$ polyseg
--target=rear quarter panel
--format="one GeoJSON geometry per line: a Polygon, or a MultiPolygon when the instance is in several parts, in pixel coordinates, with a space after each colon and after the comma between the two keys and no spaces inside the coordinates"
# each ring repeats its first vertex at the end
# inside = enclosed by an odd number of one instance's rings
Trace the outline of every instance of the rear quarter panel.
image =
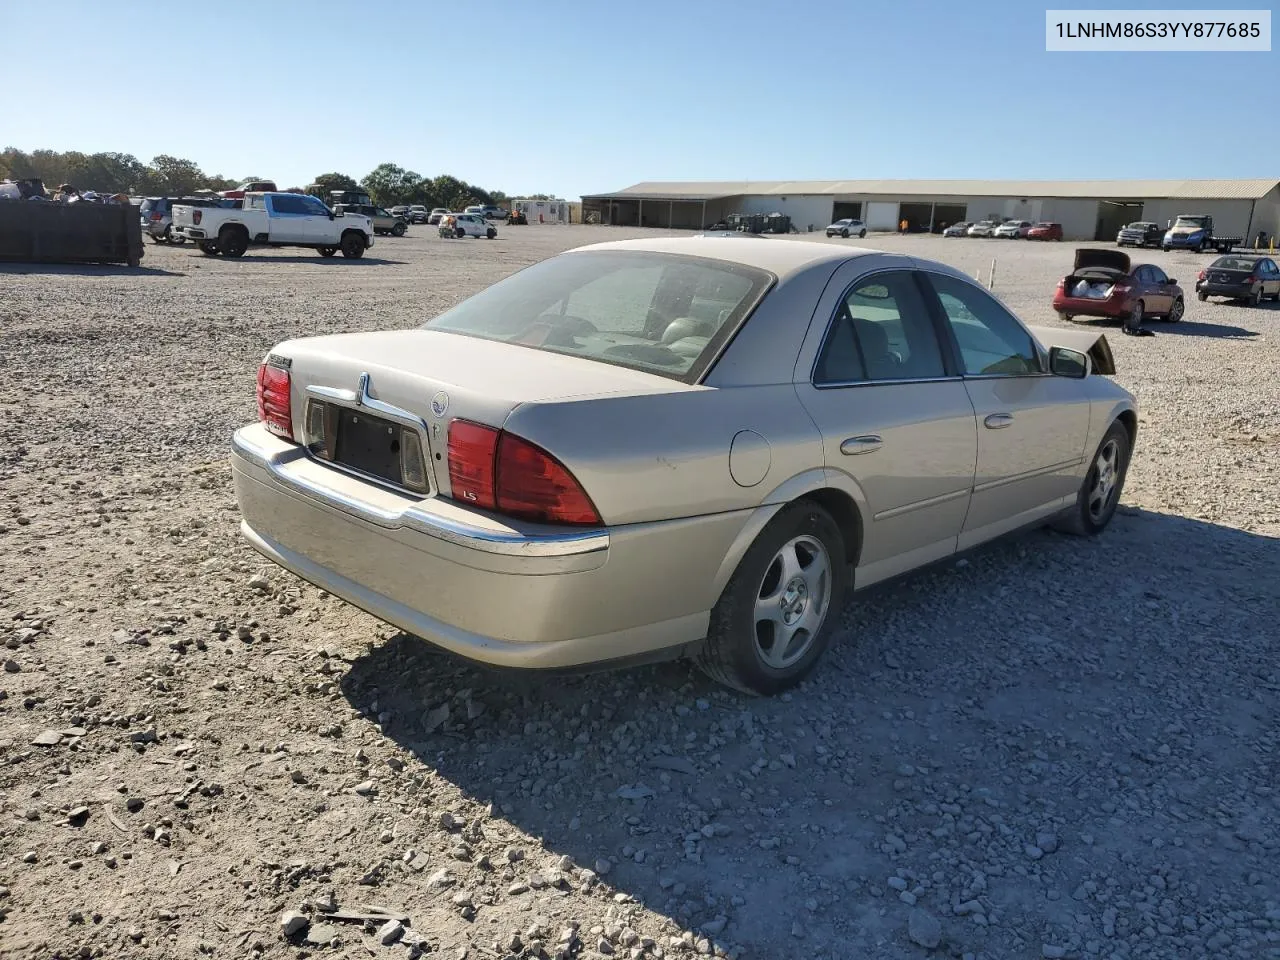
{"type": "Polygon", "coordinates": [[[785,502],[787,482],[802,474],[823,470],[821,437],[790,383],[734,388],[691,387],[675,384],[671,393],[636,396],[614,396],[522,405],[512,412],[505,428],[543,447],[565,464],[584,487],[607,525],[640,523],[750,509],[770,502],[785,502]]]}

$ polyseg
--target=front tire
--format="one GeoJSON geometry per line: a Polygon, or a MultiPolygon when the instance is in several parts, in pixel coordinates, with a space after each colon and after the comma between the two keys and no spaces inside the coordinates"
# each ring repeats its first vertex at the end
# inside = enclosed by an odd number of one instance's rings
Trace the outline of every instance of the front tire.
{"type": "Polygon", "coordinates": [[[1204,302],[1208,300],[1208,294],[1202,291],[1197,293],[1197,297],[1199,301],[1204,302]]]}
{"type": "Polygon", "coordinates": [[[209,256],[217,256],[220,252],[218,243],[214,241],[200,241],[199,248],[204,255],[209,256]]]}
{"type": "Polygon", "coordinates": [[[1185,304],[1182,298],[1177,298],[1174,301],[1169,312],[1165,318],[1167,322],[1175,323],[1182,320],[1185,312],[1185,304]]]}
{"type": "Polygon", "coordinates": [[[492,240],[496,239],[497,233],[495,229],[489,228],[486,232],[487,239],[492,240]]]}
{"type": "Polygon", "coordinates": [[[1131,449],[1131,439],[1125,426],[1118,421],[1112,424],[1100,444],[1078,493],[1077,500],[1070,510],[1054,523],[1056,529],[1078,536],[1092,536],[1102,532],[1114,516],[1125,482],[1131,449]]]}
{"type": "Polygon", "coordinates": [[[845,239],[849,238],[849,233],[847,229],[842,229],[840,232],[840,236],[845,239]]]}
{"type": "Polygon", "coordinates": [[[341,237],[341,251],[344,257],[350,259],[358,259],[362,257],[366,248],[366,243],[364,237],[358,233],[354,232],[348,232],[341,237]]]}
{"type": "Polygon", "coordinates": [[[846,548],[840,530],[828,512],[813,502],[801,501],[786,506],[768,523],[742,559],[712,611],[706,640],[695,661],[709,677],[727,686],[752,695],[772,695],[794,686],[810,672],[829,644],[830,635],[839,618],[848,582],[846,548]]]}
{"type": "Polygon", "coordinates": [[[405,224],[399,223],[391,231],[392,235],[396,237],[402,237],[407,233],[407,228],[405,224]]]}
{"type": "Polygon", "coordinates": [[[1123,322],[1123,330],[1127,333],[1135,333],[1141,328],[1144,317],[1145,305],[1143,301],[1139,300],[1134,306],[1129,314],[1123,322]]]}
{"type": "Polygon", "coordinates": [[[866,237],[866,231],[867,230],[863,229],[859,232],[859,235],[858,235],[860,239],[866,237]]]}

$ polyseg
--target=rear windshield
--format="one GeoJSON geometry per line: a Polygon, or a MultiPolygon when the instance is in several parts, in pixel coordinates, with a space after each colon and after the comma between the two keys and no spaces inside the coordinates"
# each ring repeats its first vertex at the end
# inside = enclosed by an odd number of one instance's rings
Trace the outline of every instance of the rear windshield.
{"type": "Polygon", "coordinates": [[[534,349],[577,356],[692,382],[703,373],[717,352],[775,279],[767,272],[737,264],[694,257],[636,251],[601,251],[566,254],[542,261],[498,283],[424,324],[425,328],[517,344],[534,349]]]}
{"type": "Polygon", "coordinates": [[[1252,271],[1256,265],[1256,260],[1244,258],[1226,256],[1228,257],[1221,257],[1212,263],[1211,267],[1220,269],[1246,271],[1252,271]]]}

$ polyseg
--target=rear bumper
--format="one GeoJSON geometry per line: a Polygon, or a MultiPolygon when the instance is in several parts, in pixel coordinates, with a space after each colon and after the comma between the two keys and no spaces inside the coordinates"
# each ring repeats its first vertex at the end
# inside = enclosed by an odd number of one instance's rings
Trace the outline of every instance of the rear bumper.
{"type": "Polygon", "coordinates": [[[1201,281],[1196,283],[1196,292],[1216,296],[1220,296],[1239,299],[1244,299],[1252,295],[1253,284],[1227,284],[1201,281]]]}
{"type": "Polygon", "coordinates": [[[244,537],[262,554],[288,570],[381,619],[459,655],[497,666],[531,668],[570,667],[656,655],[677,655],[705,637],[715,577],[751,512],[582,531],[533,526],[521,529],[443,498],[420,500],[378,488],[309,459],[302,448],[278,439],[257,424],[239,430],[233,439],[232,466],[244,537]]]}
{"type": "Polygon", "coordinates": [[[208,239],[206,231],[197,227],[174,227],[172,232],[193,241],[200,241],[208,239]]]}
{"type": "Polygon", "coordinates": [[[1070,314],[1076,316],[1096,317],[1116,319],[1123,319],[1131,312],[1132,306],[1128,300],[1118,299],[1098,300],[1086,298],[1064,297],[1054,297],[1053,309],[1060,314],[1070,314]]]}

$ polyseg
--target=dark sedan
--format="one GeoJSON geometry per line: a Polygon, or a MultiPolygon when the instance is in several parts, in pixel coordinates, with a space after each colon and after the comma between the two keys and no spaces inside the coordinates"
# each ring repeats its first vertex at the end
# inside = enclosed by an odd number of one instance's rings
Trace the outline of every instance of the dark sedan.
{"type": "Polygon", "coordinates": [[[1280,301],[1280,269],[1272,258],[1261,256],[1228,255],[1220,257],[1200,273],[1196,285],[1196,291],[1199,301],[1205,301],[1210,295],[1245,301],[1254,307],[1267,298],[1280,301]]]}

